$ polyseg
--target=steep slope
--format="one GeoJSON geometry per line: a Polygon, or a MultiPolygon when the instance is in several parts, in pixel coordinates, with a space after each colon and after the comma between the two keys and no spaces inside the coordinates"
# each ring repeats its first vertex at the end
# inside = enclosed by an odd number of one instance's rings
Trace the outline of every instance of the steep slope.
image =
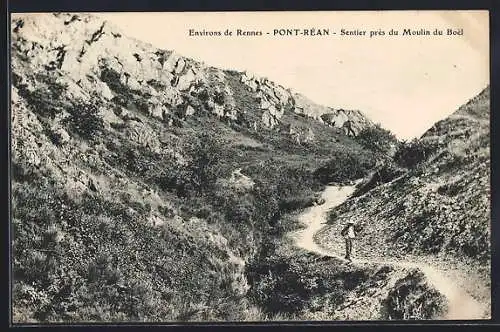
{"type": "Polygon", "coordinates": [[[327,107],[322,105],[317,105],[305,96],[295,93],[293,97],[295,104],[295,112],[302,115],[312,117],[330,126],[342,129],[347,134],[354,136],[358,135],[365,128],[373,127],[374,125],[371,121],[364,116],[363,113],[358,110],[353,110],[335,109],[331,107],[327,107]],[[348,130],[352,128],[352,132],[348,130]]]}
{"type": "Polygon", "coordinates": [[[488,86],[486,89],[470,100],[447,118],[437,122],[433,127],[428,130],[422,135],[421,139],[427,141],[438,141],[441,146],[454,140],[457,141],[465,141],[475,132],[478,136],[490,137],[486,135],[490,119],[490,90],[488,86]]]}
{"type": "MultiPolygon", "coordinates": [[[[227,121],[256,131],[263,128],[282,130],[293,136],[297,136],[299,131],[280,126],[286,112],[306,115],[318,119],[322,113],[332,113],[331,109],[316,105],[300,95],[295,95],[280,85],[263,78],[244,73],[219,70],[181,56],[172,51],[159,50],[146,43],[128,38],[108,23],[89,15],[71,14],[27,14],[13,20],[12,48],[16,55],[13,60],[13,72],[27,73],[43,68],[47,71],[64,73],[64,79],[68,85],[68,94],[83,97],[89,93],[96,92],[123,107],[134,107],[171,125],[188,117],[207,112],[227,121]],[[247,89],[246,103],[241,103],[242,89],[247,89]],[[323,112],[311,112],[312,109],[327,109],[323,112]]],[[[356,131],[372,124],[360,113],[344,113],[335,126],[340,128],[345,121],[352,120],[356,131]]],[[[313,140],[312,135],[303,134],[305,142],[313,140]]],[[[29,79],[22,82],[30,88],[29,79]]]]}
{"type": "MultiPolygon", "coordinates": [[[[434,267],[416,262],[392,260],[385,257],[378,260],[371,258],[358,257],[353,265],[361,270],[367,265],[376,266],[383,268],[390,268],[394,275],[385,279],[392,279],[392,282],[387,283],[385,289],[381,289],[377,297],[373,294],[368,298],[361,294],[356,299],[356,311],[344,302],[343,307],[350,309],[352,319],[366,319],[366,310],[359,310],[359,305],[364,306],[368,303],[373,307],[368,312],[368,317],[375,319],[380,318],[385,319],[384,310],[378,309],[394,296],[398,284],[405,280],[415,282],[421,286],[421,293],[416,289],[410,293],[413,300],[407,301],[411,308],[406,308],[402,311],[407,318],[422,319],[428,318],[457,320],[462,319],[478,319],[483,318],[485,308],[483,304],[474,299],[441,273],[439,266],[434,267]],[[415,274],[408,272],[417,270],[423,279],[415,278],[415,274]],[[441,293],[442,299],[436,296],[437,292],[441,293]],[[417,302],[422,302],[418,310],[417,302]],[[446,304],[441,306],[440,301],[446,304]]],[[[303,230],[291,234],[298,247],[319,255],[334,258],[340,261],[345,261],[343,251],[326,250],[317,244],[314,238],[316,233],[324,227],[328,211],[346,200],[355,191],[355,186],[338,187],[328,186],[323,193],[325,205],[311,207],[301,215],[301,220],[307,227],[303,230]]],[[[370,288],[370,283],[359,285],[359,288],[370,288]]],[[[396,308],[386,308],[392,311],[396,308]]],[[[407,300],[403,294],[403,301],[407,300]]],[[[399,308],[406,307],[400,304],[399,308]]]]}
{"type": "Polygon", "coordinates": [[[245,320],[248,307],[245,296],[249,286],[244,276],[245,261],[255,255],[264,239],[280,235],[296,225],[281,221],[286,213],[313,204],[314,192],[322,188],[312,172],[335,151],[369,160],[374,155],[339,129],[325,125],[313,117],[303,117],[295,111],[294,100],[286,89],[265,80],[249,83],[240,72],[220,70],[129,38],[107,23],[86,14],[21,14],[12,16],[12,90],[11,110],[12,130],[13,290],[13,312],[15,322],[94,321],[245,320]]]}
{"type": "Polygon", "coordinates": [[[402,146],[396,156],[396,161],[409,168],[394,179],[347,201],[330,214],[330,225],[318,233],[317,239],[324,247],[342,253],[343,247],[340,230],[348,220],[352,220],[362,229],[356,245],[356,256],[363,260],[380,261],[407,261],[424,263],[437,268],[484,306],[484,318],[490,317],[490,162],[489,139],[489,86],[449,117],[439,122],[423,135],[421,139],[402,146]]]}

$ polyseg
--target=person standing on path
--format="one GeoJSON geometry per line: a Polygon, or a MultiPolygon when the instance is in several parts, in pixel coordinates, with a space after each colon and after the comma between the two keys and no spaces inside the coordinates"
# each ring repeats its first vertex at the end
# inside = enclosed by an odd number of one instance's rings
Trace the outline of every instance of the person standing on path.
{"type": "Polygon", "coordinates": [[[346,252],[345,259],[349,261],[350,262],[352,262],[351,256],[352,252],[353,245],[353,241],[356,237],[356,233],[353,221],[348,221],[346,226],[342,229],[341,234],[344,237],[346,246],[346,252]]]}

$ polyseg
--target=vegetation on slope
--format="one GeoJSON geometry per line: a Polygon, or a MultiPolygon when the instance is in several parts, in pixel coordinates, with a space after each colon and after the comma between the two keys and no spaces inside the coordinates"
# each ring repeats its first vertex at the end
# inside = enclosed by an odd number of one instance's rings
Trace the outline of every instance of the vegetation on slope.
{"type": "MultiPolygon", "coordinates": [[[[340,130],[295,113],[287,106],[275,129],[253,128],[253,122],[263,120],[258,99],[239,81],[241,73],[207,68],[208,83],[195,80],[189,89],[174,92],[175,73],[185,75],[189,66],[181,67],[179,58],[171,69],[173,81],[145,80],[146,84],[139,83],[147,69],[137,53],[133,54],[141,69],[134,60],[126,65],[137,73],[118,72],[123,48],[102,47],[108,57],[94,68],[81,56],[100,48],[94,34],[77,59],[87,70],[79,80],[55,67],[41,65],[53,55],[44,53],[43,40],[32,42],[16,35],[13,50],[13,160],[13,302],[14,320],[18,322],[224,320],[275,319],[284,314],[302,318],[342,319],[350,317],[338,315],[356,307],[354,298],[368,299],[375,288],[392,289],[388,279],[394,272],[387,266],[355,268],[329,261],[311,263],[312,255],[279,255],[273,243],[281,241],[284,234],[299,227],[293,213],[314,203],[317,192],[328,182],[344,183],[368,175],[378,162],[391,154],[393,136],[379,127],[362,131],[356,139],[343,135],[340,130]],[[236,108],[236,119],[212,113],[214,105],[222,106],[224,112],[236,108]],[[294,130],[312,132],[313,139],[298,140],[292,135],[294,130]],[[167,102],[167,97],[180,98],[180,104],[167,102]],[[232,96],[220,89],[225,83],[232,92],[232,96]],[[187,116],[187,106],[192,107],[195,116],[187,116]],[[222,73],[224,82],[212,78],[222,73]],[[37,57],[24,56],[32,50],[37,57]],[[245,261],[251,261],[245,272],[245,261]]],[[[433,317],[435,297],[419,276],[410,276],[409,280],[397,278],[402,292],[376,296],[377,302],[369,306],[373,317],[433,317]],[[415,313],[410,296],[416,296],[430,311],[415,313]],[[383,312],[385,298],[390,312],[383,312]]],[[[163,73],[166,53],[147,51],[156,56],[163,73]]],[[[100,26],[99,31],[115,45],[123,37],[111,36],[100,26]]],[[[67,24],[81,24],[77,16],[67,24]]],[[[146,53],[144,44],[132,44],[146,53]]],[[[453,187],[441,191],[453,194],[453,187]]],[[[389,178],[380,172],[383,182],[389,178]]]]}
{"type": "MultiPolygon", "coordinates": [[[[44,130],[25,132],[15,127],[16,145],[13,149],[13,183],[14,317],[16,321],[153,321],[184,320],[238,320],[247,318],[249,307],[244,295],[244,275],[234,257],[249,258],[256,254],[264,240],[279,237],[298,226],[287,214],[312,204],[321,184],[313,171],[319,166],[303,147],[282,149],[285,136],[270,132],[251,136],[244,129],[230,126],[207,115],[185,120],[183,126],[169,127],[128,103],[122,105],[118,100],[147,100],[148,96],[134,95],[124,86],[114,87],[126,97],[107,101],[99,96],[71,97],[56,72],[35,76],[38,87],[32,91],[20,77],[14,84],[20,96],[13,113],[34,116],[32,121],[41,125],[44,130]],[[25,161],[26,150],[19,147],[34,141],[38,142],[38,151],[48,157],[37,164],[25,161]],[[238,166],[254,182],[250,188],[231,184],[231,174],[238,166]],[[75,176],[79,187],[68,179],[75,176]]],[[[329,158],[328,151],[347,148],[334,140],[332,145],[313,150],[320,161],[329,158]]],[[[351,151],[363,151],[357,143],[341,138],[351,145],[351,151]]],[[[343,159],[352,160],[348,153],[339,152],[343,159]]]]}
{"type": "Polygon", "coordinates": [[[347,220],[352,220],[363,228],[357,247],[359,254],[364,257],[402,257],[409,255],[428,257],[439,262],[445,262],[474,276],[474,282],[484,288],[489,288],[490,234],[490,163],[489,140],[489,90],[486,89],[448,118],[438,123],[420,139],[407,143],[402,143],[393,160],[383,165],[376,176],[360,185],[354,197],[332,212],[330,218],[331,227],[320,234],[320,240],[327,246],[332,246],[332,238],[337,238],[341,228],[347,220]]]}
{"type": "Polygon", "coordinates": [[[446,299],[429,285],[422,274],[415,270],[397,269],[389,265],[367,264],[348,264],[337,259],[329,257],[322,257],[309,253],[299,253],[283,249],[270,252],[268,248],[263,257],[250,261],[246,274],[251,285],[248,295],[249,300],[256,304],[269,316],[297,320],[344,320],[348,319],[371,320],[433,319],[439,317],[446,307],[446,299]]]}

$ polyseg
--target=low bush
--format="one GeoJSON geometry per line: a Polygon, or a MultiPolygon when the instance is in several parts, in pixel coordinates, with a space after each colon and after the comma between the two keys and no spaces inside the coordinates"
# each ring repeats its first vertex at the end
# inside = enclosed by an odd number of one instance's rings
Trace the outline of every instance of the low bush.
{"type": "Polygon", "coordinates": [[[200,196],[213,190],[215,184],[218,178],[228,175],[222,158],[223,148],[223,143],[216,134],[206,131],[202,131],[191,138],[185,141],[183,149],[186,159],[185,165],[183,165],[184,177],[188,183],[190,188],[200,196]]]}
{"type": "Polygon", "coordinates": [[[376,161],[374,155],[370,153],[361,151],[357,153],[353,153],[346,151],[335,151],[332,158],[317,169],[314,174],[315,176],[320,182],[325,184],[331,182],[343,183],[364,177],[375,165],[376,161]]]}
{"type": "Polygon", "coordinates": [[[37,85],[36,89],[30,90],[28,89],[26,84],[23,83],[21,78],[17,74],[13,73],[13,83],[18,89],[19,95],[23,97],[33,112],[40,116],[53,119],[58,114],[62,112],[66,107],[66,103],[61,98],[67,89],[67,84],[61,83],[57,80],[57,77],[52,74],[40,74],[36,75],[37,85]]]}
{"type": "Polygon", "coordinates": [[[390,131],[383,128],[378,124],[376,125],[367,127],[361,130],[359,134],[355,138],[362,146],[372,151],[384,154],[388,154],[391,152],[392,146],[395,146],[398,142],[395,136],[390,131]]]}
{"type": "Polygon", "coordinates": [[[407,168],[412,168],[428,159],[432,153],[436,152],[437,149],[437,145],[428,141],[425,141],[417,139],[413,139],[412,141],[408,142],[402,142],[399,146],[393,158],[394,160],[399,166],[407,168]]]}
{"type": "Polygon", "coordinates": [[[462,191],[463,189],[463,187],[459,184],[455,182],[453,183],[448,183],[440,186],[437,190],[438,193],[442,195],[446,195],[452,197],[456,195],[462,191]]]}
{"type": "Polygon", "coordinates": [[[429,287],[425,281],[425,277],[420,272],[414,271],[409,273],[406,277],[397,281],[394,288],[390,291],[384,302],[383,319],[394,320],[412,320],[439,319],[446,310],[447,303],[445,297],[436,290],[429,287]]]}
{"type": "Polygon", "coordinates": [[[144,99],[139,98],[135,98],[134,103],[135,107],[141,112],[147,114],[149,111],[149,103],[144,99]]]}
{"type": "Polygon", "coordinates": [[[132,93],[131,89],[126,85],[121,82],[121,74],[114,70],[106,67],[102,67],[101,70],[100,79],[108,85],[110,89],[121,96],[126,97],[130,97],[132,93]]]}
{"type": "Polygon", "coordinates": [[[374,172],[372,176],[365,182],[360,184],[357,188],[353,195],[355,198],[362,195],[382,184],[387,183],[393,180],[404,173],[404,171],[393,163],[391,162],[386,162],[374,172]]]}
{"type": "Polygon", "coordinates": [[[258,164],[249,166],[245,170],[246,174],[252,177],[255,183],[254,188],[252,192],[258,203],[258,207],[262,213],[261,218],[269,223],[274,230],[275,234],[281,234],[289,227],[284,224],[288,218],[282,219],[285,215],[311,205],[315,197],[316,192],[322,189],[322,186],[314,176],[313,172],[303,166],[290,166],[276,160],[271,159],[258,164]]]}
{"type": "Polygon", "coordinates": [[[275,246],[271,243],[264,254],[259,255],[253,260],[248,263],[246,271],[248,281],[252,285],[248,295],[251,301],[262,308],[266,313],[273,314],[281,313],[288,314],[299,314],[304,310],[309,310],[313,307],[311,301],[321,295],[328,307],[322,308],[315,307],[314,310],[324,310],[333,312],[336,306],[343,303],[348,292],[353,290],[367,282],[370,278],[371,272],[367,269],[354,268],[341,264],[337,261],[330,261],[324,260],[311,263],[315,255],[283,256],[276,253],[275,246]]]}
{"type": "Polygon", "coordinates": [[[150,79],[152,80],[147,81],[147,84],[151,85],[155,90],[160,91],[164,90],[166,87],[166,85],[160,81],[154,79],[150,79]]]}
{"type": "Polygon", "coordinates": [[[75,133],[82,138],[89,140],[99,136],[104,130],[104,122],[99,113],[99,109],[102,105],[98,98],[93,98],[88,101],[81,99],[75,99],[67,109],[69,116],[64,119],[63,123],[69,126],[70,131],[75,133]]]}

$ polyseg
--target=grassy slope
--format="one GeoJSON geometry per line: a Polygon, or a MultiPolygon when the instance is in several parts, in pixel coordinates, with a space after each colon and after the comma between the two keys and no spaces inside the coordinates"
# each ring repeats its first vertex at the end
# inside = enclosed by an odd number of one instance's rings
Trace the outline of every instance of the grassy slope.
{"type": "MultiPolygon", "coordinates": [[[[133,91],[118,80],[117,75],[108,68],[108,75],[100,76],[118,97],[109,102],[98,93],[92,100],[88,91],[76,87],[64,72],[38,67],[16,47],[29,45],[29,41],[18,39],[13,50],[13,72],[16,100],[13,104],[13,173],[14,289],[14,320],[19,321],[102,321],[235,320],[248,319],[253,307],[241,296],[246,291],[241,259],[255,259],[265,243],[297,227],[291,213],[310,204],[314,193],[322,187],[312,172],[329,160],[341,164],[350,155],[349,161],[373,158],[372,153],[352,139],[331,128],[286,110],[278,130],[254,130],[243,123],[219,120],[201,107],[202,103],[196,96],[184,94],[196,108],[196,115],[181,120],[171,108],[175,122],[172,127],[140,110],[152,99],[143,91],[133,91]],[[201,195],[182,187],[196,176],[179,163],[187,156],[186,143],[197,142],[200,131],[215,139],[219,149],[213,170],[219,179],[201,195]],[[229,174],[238,167],[256,183],[252,190],[229,185],[229,174]],[[290,124],[304,132],[312,128],[316,139],[310,143],[298,144],[283,129],[290,124]],[[60,130],[66,131],[70,137],[63,143],[60,130]],[[73,84],[70,95],[66,90],[65,84],[73,84]],[[76,101],[75,95],[85,95],[84,100],[76,101]]],[[[239,72],[225,72],[227,83],[233,92],[236,108],[244,112],[247,124],[260,119],[257,100],[239,80],[239,72]]],[[[313,266],[309,272],[311,277],[318,273],[338,281],[335,285],[327,288],[336,294],[342,290],[343,267],[331,276],[326,268],[313,266]]],[[[154,82],[160,90],[170,82],[154,82]]],[[[39,46],[38,51],[48,59],[52,58],[39,46]]],[[[302,265],[307,265],[307,258],[298,258],[302,265]]],[[[150,46],[140,43],[143,52],[150,46]]],[[[328,310],[326,301],[321,308],[328,310]]]]}
{"type": "Polygon", "coordinates": [[[285,243],[281,243],[276,251],[264,259],[249,262],[249,266],[246,273],[252,286],[249,291],[249,298],[260,306],[265,316],[280,320],[373,320],[430,319],[438,317],[446,306],[446,300],[429,285],[422,274],[416,270],[395,268],[388,265],[372,264],[353,265],[331,257],[321,257],[313,253],[299,252],[285,243]]]}
{"type": "MultiPolygon", "coordinates": [[[[111,129],[86,140],[76,137],[63,147],[57,148],[42,130],[16,136],[16,142],[38,142],[37,149],[49,157],[37,167],[23,161],[23,154],[28,152],[14,147],[14,166],[16,170],[13,183],[14,275],[14,319],[19,320],[163,320],[180,319],[191,310],[194,303],[211,306],[211,300],[234,296],[232,282],[238,267],[229,261],[229,249],[219,227],[201,219],[186,218],[178,220],[184,203],[174,194],[160,189],[151,183],[168,161],[132,143],[121,132],[111,129]],[[163,227],[152,227],[150,218],[155,215],[164,223],[163,227]],[[98,193],[91,190],[84,178],[90,179],[98,188],[98,193]],[[82,190],[70,179],[75,176],[82,190]],[[120,143],[109,150],[112,141],[120,143]],[[133,156],[127,155],[127,151],[137,151],[133,156]]],[[[21,101],[14,109],[26,116],[33,113],[21,101]]],[[[213,313],[213,317],[220,317],[219,313],[213,313]]]]}
{"type": "MultiPolygon", "coordinates": [[[[14,275],[14,320],[19,321],[101,321],[140,320],[149,321],[174,320],[245,320],[247,306],[240,296],[244,284],[241,268],[233,259],[233,255],[247,257],[257,250],[263,238],[278,235],[294,225],[285,225],[279,221],[283,213],[278,208],[290,209],[289,200],[306,200],[320,187],[307,170],[314,169],[336,149],[362,152],[361,146],[325,128],[315,146],[296,146],[284,135],[277,132],[248,133],[247,129],[229,125],[208,116],[187,119],[181,127],[170,127],[132,107],[126,111],[141,121],[123,121],[115,111],[117,105],[99,98],[73,106],[76,101],[67,95],[51,96],[49,92],[59,86],[43,72],[35,78],[26,67],[16,66],[14,74],[35,79],[38,94],[23,90],[22,84],[17,85],[18,101],[13,105],[15,142],[13,147],[14,179],[13,183],[14,275]],[[245,191],[221,185],[203,197],[179,196],[175,189],[161,183],[164,177],[187,180],[184,175],[170,172],[180,169],[173,157],[176,153],[184,154],[183,146],[196,132],[208,129],[222,144],[220,177],[226,177],[234,168],[243,167],[260,185],[259,191],[245,191]],[[99,109],[89,123],[89,136],[83,137],[78,124],[86,115],[81,106],[99,109]],[[57,130],[62,128],[70,134],[69,141],[62,143],[55,139],[57,130]],[[42,159],[38,165],[26,160],[29,148],[42,159]],[[151,145],[146,146],[132,138],[131,133],[144,135],[151,145]],[[95,127],[103,119],[115,124],[95,127]],[[306,170],[298,173],[293,170],[302,168],[306,170]]],[[[56,81],[65,81],[55,72],[56,81]]]]}
{"type": "Polygon", "coordinates": [[[364,227],[356,246],[357,255],[365,257],[416,257],[412,259],[429,261],[464,281],[464,286],[484,301],[489,301],[490,273],[489,269],[490,255],[490,183],[489,122],[489,90],[488,88],[448,118],[438,123],[420,139],[427,144],[437,144],[434,153],[425,160],[408,171],[404,175],[389,183],[376,187],[364,195],[349,200],[333,212],[330,217],[331,225],[318,235],[318,240],[327,247],[337,247],[342,250],[339,240],[340,227],[348,220],[353,220],[364,227]]]}

